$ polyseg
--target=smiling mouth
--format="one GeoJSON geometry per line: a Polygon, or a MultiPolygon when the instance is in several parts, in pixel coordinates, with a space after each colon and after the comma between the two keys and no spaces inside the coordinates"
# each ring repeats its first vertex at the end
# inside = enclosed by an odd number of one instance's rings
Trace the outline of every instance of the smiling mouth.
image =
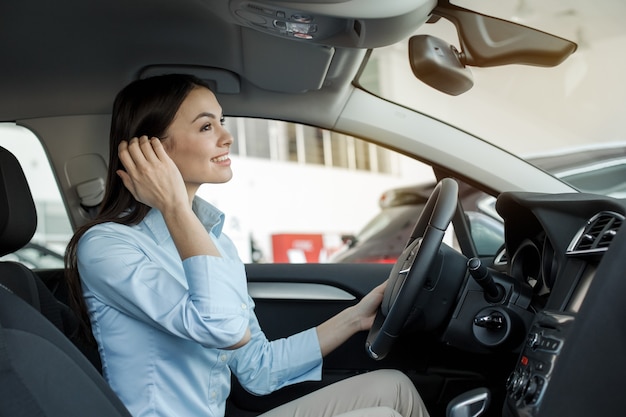
{"type": "Polygon", "coordinates": [[[212,157],[211,162],[223,162],[228,160],[229,158],[229,156],[228,155],[224,155],[219,157],[213,158],[212,157]]]}

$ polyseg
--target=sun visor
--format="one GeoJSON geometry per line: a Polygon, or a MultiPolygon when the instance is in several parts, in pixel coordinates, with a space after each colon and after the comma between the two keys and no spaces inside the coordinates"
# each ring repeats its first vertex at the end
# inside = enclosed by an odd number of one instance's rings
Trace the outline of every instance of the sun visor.
{"type": "Polygon", "coordinates": [[[313,44],[308,44],[287,39],[282,39],[247,28],[242,28],[242,42],[244,62],[243,77],[253,84],[263,89],[287,93],[302,92],[321,89],[335,52],[335,48],[313,44]]]}

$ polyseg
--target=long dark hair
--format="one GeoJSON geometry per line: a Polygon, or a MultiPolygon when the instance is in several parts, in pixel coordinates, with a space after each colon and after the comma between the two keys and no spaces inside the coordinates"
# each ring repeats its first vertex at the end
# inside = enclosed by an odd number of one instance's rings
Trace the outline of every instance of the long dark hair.
{"type": "Polygon", "coordinates": [[[80,333],[77,337],[85,342],[94,343],[90,322],[82,292],[82,288],[77,263],[77,247],[80,239],[88,229],[97,224],[108,222],[114,222],[127,225],[134,225],[142,221],[149,211],[151,207],[137,201],[124,185],[116,171],[124,168],[118,156],[118,147],[121,141],[144,135],[151,137],[160,137],[164,136],[183,101],[194,88],[201,87],[210,89],[209,85],[199,78],[190,75],[170,74],[141,79],[133,82],[120,91],[116,97],[113,106],[110,132],[108,168],[104,198],[94,219],[77,229],[68,245],[65,256],[65,276],[68,287],[69,305],[77,314],[80,324],[80,333]]]}

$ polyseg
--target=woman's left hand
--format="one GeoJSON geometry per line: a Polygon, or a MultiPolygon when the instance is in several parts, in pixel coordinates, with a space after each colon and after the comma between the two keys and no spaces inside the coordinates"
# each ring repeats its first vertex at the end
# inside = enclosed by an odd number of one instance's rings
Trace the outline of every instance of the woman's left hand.
{"type": "Polygon", "coordinates": [[[368,331],[371,327],[383,298],[384,292],[387,285],[387,280],[385,282],[376,287],[366,295],[355,305],[347,308],[316,327],[321,353],[324,356],[346,341],[350,337],[354,334],[360,331],[368,331]]]}
{"type": "Polygon", "coordinates": [[[360,318],[360,330],[366,331],[370,329],[376,316],[378,309],[380,306],[383,299],[384,292],[387,285],[387,280],[371,291],[354,307],[360,318]]]}

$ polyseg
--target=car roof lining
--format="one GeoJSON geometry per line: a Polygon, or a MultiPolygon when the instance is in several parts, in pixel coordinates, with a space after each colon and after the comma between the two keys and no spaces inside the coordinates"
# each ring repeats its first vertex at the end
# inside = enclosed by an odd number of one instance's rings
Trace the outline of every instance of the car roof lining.
{"type": "MultiPolygon", "coordinates": [[[[263,96],[328,89],[333,96],[334,77],[338,77],[345,86],[345,77],[352,79],[358,70],[354,62],[362,60],[366,45],[346,47],[286,39],[257,31],[236,21],[229,7],[230,1],[196,0],[114,0],[92,3],[75,0],[67,0],[62,3],[33,2],[10,2],[2,5],[3,23],[0,27],[0,39],[4,64],[0,79],[0,88],[4,98],[0,103],[0,121],[79,114],[109,113],[115,93],[149,67],[158,66],[178,68],[182,65],[204,69],[220,70],[239,78],[241,97],[229,100],[246,106],[246,113],[261,114],[266,106],[263,96]],[[246,103],[246,90],[262,94],[254,103],[246,103]],[[24,22],[23,16],[29,16],[28,22],[24,22]],[[158,31],[161,26],[169,30],[158,31]],[[47,33],[44,38],[37,33],[47,33]]],[[[434,0],[417,2],[402,1],[394,13],[405,13],[412,3],[414,10],[405,15],[390,16],[386,19],[372,19],[367,28],[368,44],[389,42],[406,34],[407,27],[414,26],[416,17],[425,20],[434,0]]],[[[313,10],[356,10],[354,0],[335,2],[319,0],[288,5],[313,10]]],[[[366,0],[362,13],[373,13],[384,6],[381,2],[366,0]]],[[[280,6],[288,3],[274,2],[280,6]]]]}

